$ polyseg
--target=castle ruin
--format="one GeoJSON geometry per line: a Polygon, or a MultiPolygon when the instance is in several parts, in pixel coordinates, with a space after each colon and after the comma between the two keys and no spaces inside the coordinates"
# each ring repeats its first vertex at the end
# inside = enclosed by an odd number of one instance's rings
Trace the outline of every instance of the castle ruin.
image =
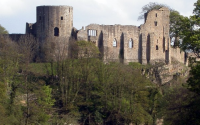
{"type": "MultiPolygon", "coordinates": [[[[26,23],[26,34],[31,34],[35,36],[42,43],[44,43],[40,45],[44,45],[49,41],[46,39],[69,39],[69,37],[73,37],[77,40],[83,40],[87,41],[92,42],[98,47],[102,55],[105,62],[113,61],[122,62],[126,64],[130,62],[139,62],[143,64],[159,62],[163,62],[167,64],[171,63],[172,57],[182,63],[185,63],[185,53],[181,52],[179,48],[172,48],[169,35],[169,20],[170,12],[168,8],[163,7],[158,10],[153,10],[145,14],[145,23],[139,26],[127,25],[105,25],[91,24],[77,31],[73,26],[73,7],[67,6],[38,6],[37,9],[36,19],[36,23],[26,23]]],[[[15,34],[12,34],[11,37],[16,38],[20,36],[15,34]]]]}

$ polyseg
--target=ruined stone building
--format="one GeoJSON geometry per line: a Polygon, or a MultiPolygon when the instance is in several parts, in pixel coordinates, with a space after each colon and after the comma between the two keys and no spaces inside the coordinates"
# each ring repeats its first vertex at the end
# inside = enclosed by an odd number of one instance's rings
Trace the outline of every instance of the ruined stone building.
{"type": "MultiPolygon", "coordinates": [[[[26,23],[26,34],[33,34],[40,42],[44,43],[43,45],[48,42],[47,38],[52,39],[52,38],[57,39],[73,37],[78,40],[83,40],[92,42],[98,47],[100,51],[103,56],[103,61],[120,61],[125,63],[134,62],[139,62],[143,64],[159,62],[165,62],[166,64],[170,64],[172,58],[177,60],[183,63],[185,62],[185,53],[181,52],[179,48],[172,48],[170,43],[169,32],[169,18],[170,12],[167,8],[163,7],[158,10],[153,10],[145,14],[145,23],[139,26],[129,25],[105,25],[91,24],[77,31],[73,26],[73,8],[69,6],[38,6],[37,9],[36,19],[36,23],[26,23]]],[[[14,33],[11,37],[17,37],[14,33]]]]}

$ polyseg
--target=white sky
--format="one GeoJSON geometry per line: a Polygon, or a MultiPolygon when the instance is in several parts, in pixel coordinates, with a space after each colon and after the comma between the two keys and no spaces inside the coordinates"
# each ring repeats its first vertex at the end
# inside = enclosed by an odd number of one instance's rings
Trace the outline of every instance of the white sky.
{"type": "Polygon", "coordinates": [[[26,22],[32,23],[36,23],[36,6],[47,5],[68,5],[73,7],[74,27],[80,30],[82,26],[86,26],[92,23],[110,25],[118,24],[127,25],[134,25],[138,26],[142,24],[144,20],[140,21],[136,20],[140,14],[142,7],[150,2],[155,2],[165,4],[176,10],[180,12],[181,15],[188,16],[192,15],[192,12],[194,8],[193,4],[198,0],[153,0],[155,1],[149,0],[0,0],[0,24],[4,27],[11,33],[25,33],[25,26],[26,22]]]}

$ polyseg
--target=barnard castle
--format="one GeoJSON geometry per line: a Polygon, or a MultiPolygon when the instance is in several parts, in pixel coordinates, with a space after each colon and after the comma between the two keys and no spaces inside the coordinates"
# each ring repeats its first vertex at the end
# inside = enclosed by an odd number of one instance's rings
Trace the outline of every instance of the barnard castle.
{"type": "Polygon", "coordinates": [[[185,53],[181,52],[179,48],[172,48],[170,43],[169,30],[169,18],[170,12],[168,8],[163,7],[158,10],[153,10],[145,14],[145,18],[144,24],[139,26],[129,25],[105,25],[91,24],[77,31],[73,26],[73,7],[67,6],[38,6],[37,9],[36,19],[36,23],[26,23],[26,34],[9,34],[12,39],[28,34],[31,34],[36,37],[39,41],[45,45],[48,41],[47,39],[57,39],[55,42],[61,39],[68,39],[73,36],[77,40],[83,40],[92,42],[98,47],[100,51],[103,56],[104,61],[118,61],[122,60],[124,63],[135,62],[139,62],[143,64],[159,62],[165,62],[166,64],[170,64],[172,59],[174,59],[182,63],[185,63],[185,53]]]}

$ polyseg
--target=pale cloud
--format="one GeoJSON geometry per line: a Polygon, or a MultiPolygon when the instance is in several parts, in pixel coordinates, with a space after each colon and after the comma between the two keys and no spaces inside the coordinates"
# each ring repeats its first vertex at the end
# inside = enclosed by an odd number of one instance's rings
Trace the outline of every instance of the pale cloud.
{"type": "Polygon", "coordinates": [[[25,27],[26,22],[34,23],[36,16],[36,6],[45,5],[67,5],[72,6],[74,11],[73,15],[74,19],[74,27],[79,29],[83,26],[89,25],[91,23],[103,24],[108,25],[120,24],[125,25],[136,25],[138,26],[144,22],[142,21],[137,21],[137,19],[140,14],[142,7],[150,2],[155,2],[165,4],[178,11],[185,16],[190,16],[194,7],[193,4],[198,0],[153,0],[155,1],[149,0],[112,0],[0,0],[0,24],[1,24],[12,33],[24,33],[25,27]]]}
{"type": "Polygon", "coordinates": [[[1,0],[0,3],[1,7],[0,8],[0,16],[10,16],[14,14],[19,13],[24,10],[26,6],[24,2],[22,1],[24,0],[13,0],[15,1],[11,0],[1,0]]]}

